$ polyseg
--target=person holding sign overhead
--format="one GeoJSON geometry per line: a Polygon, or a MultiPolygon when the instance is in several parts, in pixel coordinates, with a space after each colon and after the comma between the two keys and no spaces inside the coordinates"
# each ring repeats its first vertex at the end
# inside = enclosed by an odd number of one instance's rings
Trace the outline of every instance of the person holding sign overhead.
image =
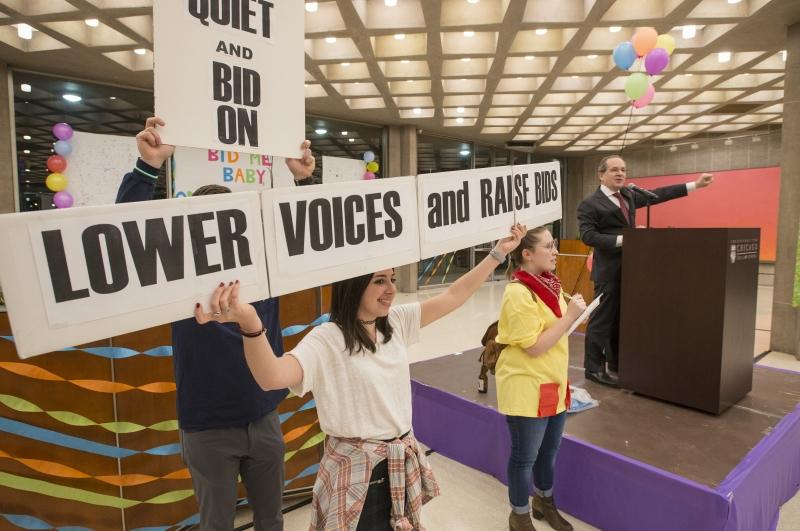
{"type": "MultiPolygon", "coordinates": [[[[235,326],[219,323],[209,326],[199,326],[194,318],[171,323],[174,371],[177,388],[177,408],[183,455],[191,475],[200,510],[200,527],[205,530],[228,530],[233,528],[237,495],[237,476],[242,475],[257,531],[277,531],[283,529],[282,504],[285,447],[276,408],[287,394],[286,388],[263,391],[246,366],[241,338],[235,326]]],[[[151,117],[136,138],[140,156],[133,171],[125,175],[118,192],[116,203],[152,200],[159,169],[173,153],[174,146],[162,144],[158,129],[165,124],[160,118],[151,117]]],[[[279,319],[278,298],[255,302],[250,306],[261,326],[269,330],[271,349],[279,355],[284,352],[279,319]]],[[[297,184],[308,184],[316,163],[310,151],[310,142],[306,141],[301,146],[301,159],[285,159],[297,184]]],[[[229,188],[219,185],[205,185],[195,191],[193,195],[231,193],[229,188]]]]}
{"type": "Polygon", "coordinates": [[[506,255],[517,247],[527,228],[521,225],[514,225],[509,236],[500,241],[485,259],[451,285],[446,291],[421,303],[392,306],[396,292],[394,269],[388,269],[333,283],[330,321],[315,328],[287,355],[277,356],[269,341],[269,334],[259,317],[257,308],[239,300],[239,282],[219,286],[212,294],[209,313],[198,303],[195,310],[197,323],[218,326],[222,323],[236,323],[243,338],[246,360],[255,379],[264,390],[288,387],[299,396],[311,391],[315,397],[321,429],[328,435],[313,494],[311,529],[349,529],[364,530],[421,529],[421,506],[440,492],[425,456],[412,433],[412,407],[409,364],[407,346],[418,340],[420,329],[458,308],[472,295],[506,255]]]}
{"type": "Polygon", "coordinates": [[[496,342],[505,345],[496,363],[496,375],[498,410],[505,415],[510,433],[511,449],[508,467],[508,492],[512,509],[509,519],[510,530],[533,531],[534,527],[530,517],[531,510],[528,495],[532,477],[534,486],[533,515],[536,519],[545,519],[556,531],[572,531],[572,527],[557,510],[553,496],[555,460],[560,445],[570,401],[568,374],[569,361],[567,331],[587,307],[580,294],[573,295],[568,305],[559,280],[554,274],[558,252],[555,241],[546,227],[537,227],[527,232],[520,244],[509,256],[507,275],[511,280],[505,289],[501,306],[496,342]]]}

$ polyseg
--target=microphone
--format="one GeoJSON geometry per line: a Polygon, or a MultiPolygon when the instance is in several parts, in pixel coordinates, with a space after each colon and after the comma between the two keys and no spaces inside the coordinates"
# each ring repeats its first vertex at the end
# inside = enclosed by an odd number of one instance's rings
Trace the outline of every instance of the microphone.
{"type": "Polygon", "coordinates": [[[628,183],[627,186],[630,190],[638,192],[643,194],[648,197],[652,199],[658,199],[659,196],[649,190],[643,189],[632,183],[628,183]]]}

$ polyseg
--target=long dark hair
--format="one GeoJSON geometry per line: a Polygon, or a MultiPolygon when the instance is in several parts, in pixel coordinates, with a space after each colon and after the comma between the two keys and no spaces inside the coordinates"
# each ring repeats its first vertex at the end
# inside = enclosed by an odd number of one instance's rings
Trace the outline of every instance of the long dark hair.
{"type": "MultiPolygon", "coordinates": [[[[346,348],[351,354],[368,351],[372,353],[376,352],[376,345],[360,322],[357,315],[362,297],[372,279],[373,273],[332,283],[332,294],[330,320],[338,326],[343,334],[346,348]]],[[[383,335],[385,344],[391,339],[393,331],[387,317],[377,317],[376,322],[376,327],[383,335]]]]}

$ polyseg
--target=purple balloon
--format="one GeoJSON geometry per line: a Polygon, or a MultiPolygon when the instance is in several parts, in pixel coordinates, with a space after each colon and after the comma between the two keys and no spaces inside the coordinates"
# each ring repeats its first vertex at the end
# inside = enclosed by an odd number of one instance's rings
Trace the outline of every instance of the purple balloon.
{"type": "Polygon", "coordinates": [[[656,75],[660,73],[665,69],[669,62],[669,53],[663,48],[654,48],[645,56],[645,68],[648,75],[656,75]]]}
{"type": "Polygon", "coordinates": [[[65,123],[58,123],[53,126],[53,134],[57,139],[66,141],[72,138],[73,134],[73,129],[69,124],[65,123]]]}
{"type": "Polygon", "coordinates": [[[69,193],[65,191],[61,191],[56,193],[53,197],[53,202],[57,208],[68,208],[72,206],[74,202],[73,196],[69,193]]]}
{"type": "Polygon", "coordinates": [[[362,180],[372,180],[376,178],[375,174],[372,172],[366,171],[368,172],[365,172],[362,178],[364,179],[362,180]]]}

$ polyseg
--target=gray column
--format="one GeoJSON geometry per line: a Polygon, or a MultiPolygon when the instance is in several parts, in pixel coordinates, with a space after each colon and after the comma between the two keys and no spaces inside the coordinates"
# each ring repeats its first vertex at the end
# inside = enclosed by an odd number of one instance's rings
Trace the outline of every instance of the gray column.
{"type": "MultiPolygon", "coordinates": [[[[386,177],[395,177],[417,175],[417,132],[415,126],[389,126],[388,131],[388,160],[386,166],[387,170],[386,177]]],[[[412,293],[417,291],[418,263],[413,263],[396,268],[397,288],[402,292],[412,293]]]]}
{"type": "Polygon", "coordinates": [[[16,173],[14,170],[16,166],[15,133],[13,129],[13,92],[9,81],[10,73],[6,64],[0,61],[0,213],[10,213],[15,211],[15,201],[16,187],[14,181],[16,173]]]}
{"type": "Polygon", "coordinates": [[[776,351],[796,354],[800,360],[800,319],[798,309],[791,306],[795,273],[798,230],[800,219],[800,153],[797,148],[800,143],[800,22],[788,28],[786,45],[787,53],[784,96],[781,174],[778,226],[778,233],[770,348],[776,351]]]}

